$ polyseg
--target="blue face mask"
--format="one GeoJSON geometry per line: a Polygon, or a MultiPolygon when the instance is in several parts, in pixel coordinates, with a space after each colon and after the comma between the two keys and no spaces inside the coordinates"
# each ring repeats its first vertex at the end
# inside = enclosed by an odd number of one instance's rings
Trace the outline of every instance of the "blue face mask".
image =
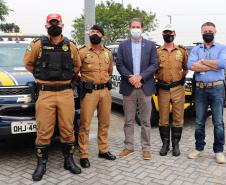
{"type": "Polygon", "coordinates": [[[141,37],[142,31],[140,28],[132,28],[130,31],[131,34],[133,38],[137,38],[141,37]]]}

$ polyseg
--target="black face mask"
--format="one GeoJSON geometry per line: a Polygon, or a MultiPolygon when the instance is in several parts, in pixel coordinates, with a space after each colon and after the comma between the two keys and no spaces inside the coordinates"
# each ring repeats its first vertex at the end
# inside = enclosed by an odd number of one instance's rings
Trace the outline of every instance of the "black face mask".
{"type": "Polygon", "coordinates": [[[214,40],[214,36],[213,33],[206,33],[202,35],[204,42],[209,43],[213,41],[214,40]]]}
{"type": "Polygon", "coordinates": [[[163,38],[166,43],[170,43],[174,41],[174,35],[166,34],[167,35],[163,35],[163,38]]]}
{"type": "Polygon", "coordinates": [[[101,41],[101,37],[100,37],[96,34],[92,35],[89,37],[91,43],[95,45],[99,44],[101,41]]]}
{"type": "Polygon", "coordinates": [[[61,35],[62,32],[62,28],[57,26],[52,26],[48,28],[48,33],[49,35],[54,37],[57,36],[61,35]]]}

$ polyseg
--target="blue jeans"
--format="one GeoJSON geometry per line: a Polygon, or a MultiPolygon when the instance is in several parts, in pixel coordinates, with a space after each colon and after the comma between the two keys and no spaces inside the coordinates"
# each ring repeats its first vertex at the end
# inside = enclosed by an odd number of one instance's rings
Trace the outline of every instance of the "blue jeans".
{"type": "Polygon", "coordinates": [[[214,127],[214,140],[213,149],[214,153],[223,152],[224,148],[225,139],[224,130],[223,113],[224,105],[225,89],[224,85],[219,85],[214,87],[206,88],[196,88],[195,94],[196,116],[195,138],[196,140],[196,150],[201,151],[205,150],[204,149],[205,144],[205,125],[207,117],[208,106],[210,106],[212,113],[212,120],[214,127]]]}

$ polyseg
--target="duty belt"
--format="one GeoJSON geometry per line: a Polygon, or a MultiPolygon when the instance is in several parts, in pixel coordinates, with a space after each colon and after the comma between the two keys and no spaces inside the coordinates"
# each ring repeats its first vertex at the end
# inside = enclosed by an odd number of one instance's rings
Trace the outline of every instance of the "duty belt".
{"type": "Polygon", "coordinates": [[[218,81],[212,82],[196,82],[196,87],[203,88],[213,87],[216,86],[224,84],[224,81],[222,80],[218,81]]]}
{"type": "Polygon", "coordinates": [[[103,89],[108,87],[107,84],[108,83],[105,83],[101,84],[93,84],[93,90],[98,90],[103,89]]]}
{"type": "Polygon", "coordinates": [[[42,84],[38,83],[37,85],[37,89],[40,91],[60,91],[68,89],[71,89],[72,88],[71,84],[56,84],[52,85],[42,84]]]}
{"type": "Polygon", "coordinates": [[[169,84],[162,81],[158,81],[157,84],[158,88],[166,90],[170,90],[168,89],[181,85],[182,82],[180,81],[173,82],[169,84]]]}

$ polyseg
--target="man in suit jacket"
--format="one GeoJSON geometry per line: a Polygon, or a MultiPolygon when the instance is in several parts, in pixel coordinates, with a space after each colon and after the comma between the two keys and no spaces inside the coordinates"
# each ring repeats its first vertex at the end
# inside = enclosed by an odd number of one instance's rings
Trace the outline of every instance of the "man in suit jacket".
{"type": "Polygon", "coordinates": [[[138,105],[140,115],[141,123],[141,142],[143,153],[143,159],[150,159],[151,156],[150,151],[150,133],[151,99],[151,95],[155,92],[155,88],[154,75],[158,68],[157,53],[156,47],[154,42],[143,39],[141,35],[143,31],[143,22],[137,18],[133,18],[129,25],[129,30],[131,34],[131,38],[120,43],[118,50],[116,66],[121,76],[120,92],[123,96],[123,105],[125,116],[124,132],[125,134],[125,147],[119,155],[119,157],[125,157],[134,152],[134,127],[136,110],[138,105]]]}

